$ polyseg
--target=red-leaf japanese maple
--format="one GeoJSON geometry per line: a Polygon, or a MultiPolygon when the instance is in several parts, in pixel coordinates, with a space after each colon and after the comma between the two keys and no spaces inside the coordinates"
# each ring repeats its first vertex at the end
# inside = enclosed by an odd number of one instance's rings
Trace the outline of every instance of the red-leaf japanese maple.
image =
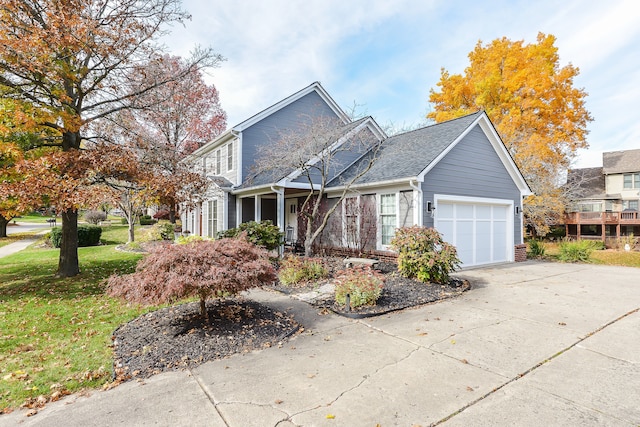
{"type": "Polygon", "coordinates": [[[153,304],[173,302],[179,299],[194,296],[199,297],[202,317],[207,317],[206,300],[213,297],[224,297],[277,280],[276,272],[269,260],[269,252],[247,241],[243,235],[236,238],[225,238],[212,241],[197,241],[186,244],[167,244],[155,249],[138,263],[135,273],[122,276],[111,276],[108,281],[107,293],[113,296],[119,297],[131,302],[145,304],[153,304]]]}

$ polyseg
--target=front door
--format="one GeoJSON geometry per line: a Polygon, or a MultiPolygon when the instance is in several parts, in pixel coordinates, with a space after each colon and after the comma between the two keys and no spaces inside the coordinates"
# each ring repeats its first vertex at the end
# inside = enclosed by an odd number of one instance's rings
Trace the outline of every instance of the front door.
{"type": "Polygon", "coordinates": [[[291,238],[292,242],[297,242],[298,220],[298,199],[286,199],[285,206],[285,234],[286,236],[286,231],[290,226],[292,230],[291,238]]]}

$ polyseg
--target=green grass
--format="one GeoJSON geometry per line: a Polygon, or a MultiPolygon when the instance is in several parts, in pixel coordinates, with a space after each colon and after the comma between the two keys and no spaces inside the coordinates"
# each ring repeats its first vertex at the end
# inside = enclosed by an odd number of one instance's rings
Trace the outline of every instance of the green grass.
{"type": "Polygon", "coordinates": [[[140,255],[115,251],[115,244],[126,241],[126,227],[114,227],[104,229],[103,238],[107,245],[79,249],[81,274],[73,278],[62,279],[54,277],[58,259],[59,250],[32,248],[0,259],[0,411],[15,407],[40,395],[51,396],[55,391],[74,392],[84,388],[98,387],[111,380],[112,358],[111,335],[115,328],[148,310],[128,305],[104,295],[104,279],[114,273],[125,273],[133,270],[140,255]]]}
{"type": "MultiPolygon", "coordinates": [[[[640,267],[640,252],[634,251],[627,252],[622,250],[617,250],[609,249],[607,250],[594,250],[591,254],[590,262],[603,265],[612,265],[634,267],[640,267]]],[[[552,260],[558,260],[560,254],[559,243],[553,243],[545,242],[545,258],[552,260]]]]}
{"type": "Polygon", "coordinates": [[[36,212],[32,212],[32,213],[22,215],[13,219],[12,221],[22,222],[27,223],[46,223],[47,218],[48,219],[52,217],[49,215],[40,215],[42,214],[36,212]]]}

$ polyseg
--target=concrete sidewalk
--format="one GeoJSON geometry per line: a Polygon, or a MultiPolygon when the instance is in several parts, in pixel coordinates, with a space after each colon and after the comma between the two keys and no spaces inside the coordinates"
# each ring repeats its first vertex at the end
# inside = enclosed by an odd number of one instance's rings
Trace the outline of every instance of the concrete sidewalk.
{"type": "Polygon", "coordinates": [[[26,248],[39,239],[39,235],[45,234],[50,231],[50,227],[46,224],[40,224],[18,223],[18,226],[11,226],[7,228],[8,235],[25,232],[36,230],[41,230],[33,237],[29,237],[2,247],[0,247],[0,258],[16,253],[26,248]]]}
{"type": "Polygon", "coordinates": [[[594,426],[638,426],[640,422],[640,327],[638,269],[587,265],[528,262],[467,271],[458,274],[472,281],[473,289],[456,299],[365,320],[349,320],[333,314],[320,314],[304,303],[271,292],[252,292],[249,297],[294,314],[306,330],[288,342],[267,349],[204,364],[194,370],[165,373],[143,381],[132,381],[105,392],[94,391],[90,397],[73,397],[51,404],[34,416],[27,418],[21,410],[0,417],[0,426],[114,426],[176,425],[195,426],[428,426],[515,426],[567,425],[594,426]]]}

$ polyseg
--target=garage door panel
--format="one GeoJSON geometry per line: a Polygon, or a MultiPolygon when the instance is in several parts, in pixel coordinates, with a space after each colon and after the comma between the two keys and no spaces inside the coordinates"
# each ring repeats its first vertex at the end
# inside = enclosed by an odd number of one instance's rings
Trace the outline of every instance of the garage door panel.
{"type": "Polygon", "coordinates": [[[509,228],[511,226],[508,220],[510,209],[509,205],[447,201],[438,203],[436,214],[438,231],[443,235],[444,240],[456,246],[457,252],[463,266],[469,266],[508,261],[511,247],[509,228]]]}

